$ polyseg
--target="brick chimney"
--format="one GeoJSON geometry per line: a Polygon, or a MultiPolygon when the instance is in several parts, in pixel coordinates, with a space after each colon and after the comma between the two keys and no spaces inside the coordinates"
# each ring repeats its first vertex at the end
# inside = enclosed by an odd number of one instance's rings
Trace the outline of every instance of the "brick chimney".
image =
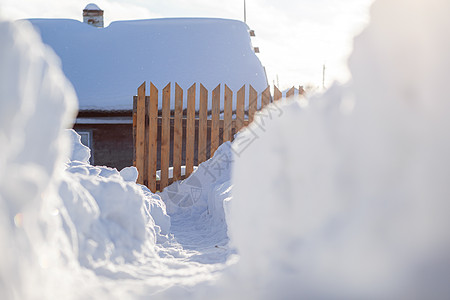
{"type": "Polygon", "coordinates": [[[96,4],[92,3],[91,3],[87,5],[83,11],[83,22],[99,28],[103,28],[104,27],[104,23],[103,18],[104,11],[99,8],[96,4]]]}

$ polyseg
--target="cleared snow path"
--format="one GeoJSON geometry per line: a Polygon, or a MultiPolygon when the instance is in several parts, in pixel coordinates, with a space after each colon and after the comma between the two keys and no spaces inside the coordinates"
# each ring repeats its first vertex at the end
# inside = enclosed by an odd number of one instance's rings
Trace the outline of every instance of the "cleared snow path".
{"type": "Polygon", "coordinates": [[[183,248],[195,252],[191,260],[203,263],[224,263],[231,253],[228,247],[227,225],[225,219],[224,206],[231,198],[231,183],[230,178],[231,164],[233,157],[230,143],[224,143],[216,152],[213,158],[205,162],[187,179],[181,182],[176,182],[164,190],[160,195],[167,207],[167,211],[171,218],[171,232],[183,248]]]}

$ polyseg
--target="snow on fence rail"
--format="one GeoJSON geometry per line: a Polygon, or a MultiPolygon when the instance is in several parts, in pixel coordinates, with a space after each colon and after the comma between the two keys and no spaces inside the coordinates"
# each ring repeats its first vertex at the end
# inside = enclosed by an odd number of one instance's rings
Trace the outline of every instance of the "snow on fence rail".
{"type": "MultiPolygon", "coordinates": [[[[210,107],[208,107],[208,90],[200,83],[198,91],[195,83],[185,91],[175,82],[174,87],[174,97],[171,97],[171,82],[164,88],[161,94],[152,82],[150,85],[150,94],[146,96],[146,86],[145,82],[137,89],[137,95],[133,99],[134,164],[139,172],[138,183],[146,185],[152,192],[161,191],[172,182],[178,180],[186,178],[193,172],[194,165],[198,165],[210,158],[221,144],[234,139],[234,134],[253,121],[254,114],[273,101],[278,101],[282,99],[282,92],[274,85],[273,98],[270,92],[270,86],[259,94],[252,86],[248,84],[248,91],[246,94],[246,85],[237,91],[235,101],[233,97],[234,93],[227,85],[223,85],[224,90],[222,94],[220,84],[212,91],[211,96],[210,107]],[[172,178],[169,178],[169,166],[173,167],[172,178]],[[159,167],[161,176],[158,181],[156,174],[159,167]],[[185,174],[183,177],[181,171],[183,163],[185,167],[185,174]],[[158,100],[162,100],[162,105],[158,105],[158,100]],[[171,100],[175,102],[171,106],[171,100]]],[[[285,93],[287,99],[294,95],[296,89],[294,87],[285,93]]],[[[303,90],[301,86],[298,90],[303,95],[303,90]]]]}

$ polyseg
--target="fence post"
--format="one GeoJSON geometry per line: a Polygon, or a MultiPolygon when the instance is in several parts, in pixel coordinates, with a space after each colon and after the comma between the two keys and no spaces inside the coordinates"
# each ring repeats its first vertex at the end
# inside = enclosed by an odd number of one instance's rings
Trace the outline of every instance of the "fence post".
{"type": "Polygon", "coordinates": [[[133,103],[132,120],[133,124],[132,126],[133,144],[133,166],[136,167],[136,144],[137,146],[136,135],[137,117],[137,96],[133,96],[133,103]]]}

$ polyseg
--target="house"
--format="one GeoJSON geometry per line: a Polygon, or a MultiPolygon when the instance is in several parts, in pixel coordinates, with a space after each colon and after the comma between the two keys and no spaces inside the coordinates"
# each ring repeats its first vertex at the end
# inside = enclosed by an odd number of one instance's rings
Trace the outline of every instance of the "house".
{"type": "Polygon", "coordinates": [[[237,90],[245,84],[250,84],[260,92],[268,86],[265,71],[252,46],[248,27],[245,23],[236,20],[205,18],[183,18],[155,19],[112,22],[109,26],[103,28],[103,12],[97,5],[89,4],[83,11],[83,22],[69,19],[33,19],[29,20],[39,31],[44,42],[52,47],[61,60],[64,73],[74,86],[79,100],[79,113],[73,128],[82,136],[82,141],[91,148],[93,164],[121,168],[132,165],[133,161],[132,113],[133,99],[138,86],[145,82],[153,82],[161,91],[168,82],[177,82],[184,90],[194,83],[202,83],[209,91],[219,84],[226,83],[232,90],[237,90]]]}

